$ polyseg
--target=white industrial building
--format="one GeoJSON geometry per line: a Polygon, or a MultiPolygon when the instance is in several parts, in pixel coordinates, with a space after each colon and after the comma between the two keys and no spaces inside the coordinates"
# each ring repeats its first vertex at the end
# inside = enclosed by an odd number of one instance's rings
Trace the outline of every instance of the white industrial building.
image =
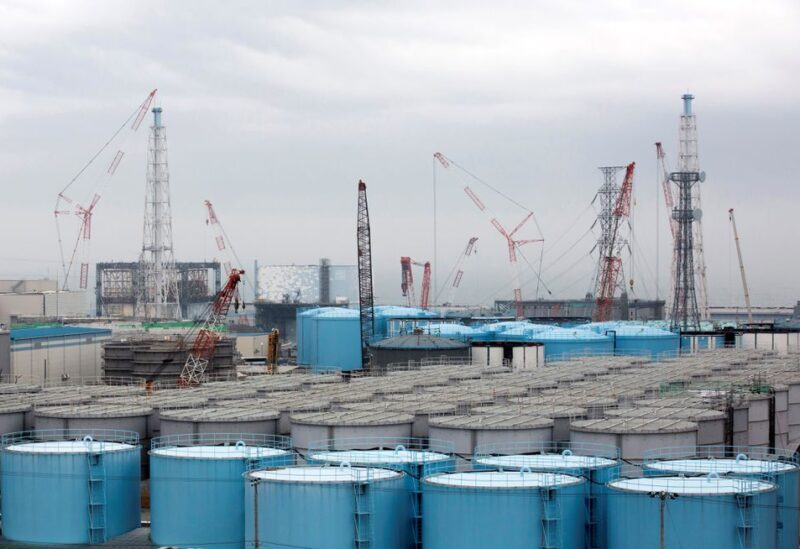
{"type": "Polygon", "coordinates": [[[9,326],[20,319],[27,320],[43,318],[83,317],[87,316],[87,295],[85,291],[59,291],[56,280],[46,279],[31,280],[27,279],[18,279],[14,280],[0,280],[0,325],[9,326]]]}
{"type": "Polygon", "coordinates": [[[10,365],[7,379],[38,383],[59,382],[89,378],[96,378],[102,375],[102,345],[112,337],[112,330],[72,326],[56,326],[18,329],[10,330],[10,365]]]}

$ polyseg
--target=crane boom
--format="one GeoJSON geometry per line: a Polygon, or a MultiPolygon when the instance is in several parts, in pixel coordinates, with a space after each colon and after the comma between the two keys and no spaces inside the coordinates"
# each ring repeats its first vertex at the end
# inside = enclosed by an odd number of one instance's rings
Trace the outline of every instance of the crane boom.
{"type": "Polygon", "coordinates": [[[612,215],[611,235],[606,256],[602,258],[600,275],[598,279],[598,287],[596,293],[596,305],[594,317],[595,321],[607,321],[611,319],[611,313],[615,291],[618,285],[618,279],[622,263],[619,253],[619,243],[617,238],[621,220],[630,216],[631,202],[635,163],[631,162],[627,167],[624,181],[619,191],[612,215]]]}
{"type": "Polygon", "coordinates": [[[358,187],[357,232],[357,249],[359,292],[360,331],[361,339],[361,361],[363,369],[369,369],[371,365],[369,345],[374,334],[374,306],[371,247],[371,231],[365,181],[359,180],[358,187]]]}
{"type": "Polygon", "coordinates": [[[422,263],[414,260],[407,256],[400,257],[401,267],[401,287],[402,295],[407,298],[407,306],[415,306],[416,302],[413,279],[412,265],[423,267],[423,276],[419,306],[423,309],[427,309],[429,305],[431,278],[431,262],[426,262],[422,263]]]}
{"type": "Polygon", "coordinates": [[[214,353],[216,345],[220,338],[217,329],[221,326],[225,319],[232,303],[237,312],[239,308],[239,301],[238,285],[245,270],[232,269],[228,276],[227,282],[215,299],[210,305],[204,319],[203,323],[197,332],[191,349],[183,368],[178,385],[185,387],[197,385],[203,381],[206,369],[214,353]]]}
{"type": "Polygon", "coordinates": [[[748,287],[740,244],[733,208],[729,209],[729,219],[731,223],[738,257],[740,272],[748,318],[748,322],[752,323],[753,319],[752,315],[752,311],[748,287]]]}

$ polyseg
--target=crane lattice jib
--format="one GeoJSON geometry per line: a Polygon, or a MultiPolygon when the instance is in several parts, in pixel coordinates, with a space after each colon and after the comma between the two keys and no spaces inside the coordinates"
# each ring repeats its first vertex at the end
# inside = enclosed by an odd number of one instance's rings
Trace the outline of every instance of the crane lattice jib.
{"type": "Polygon", "coordinates": [[[626,168],[626,174],[622,185],[619,190],[612,215],[611,226],[611,233],[606,256],[602,258],[600,275],[598,281],[595,314],[594,321],[610,321],[614,295],[618,284],[618,279],[621,268],[621,258],[619,258],[617,237],[622,219],[629,217],[630,213],[635,163],[631,162],[626,168]]]}
{"type": "Polygon", "coordinates": [[[429,305],[429,300],[431,280],[431,262],[425,262],[424,267],[422,286],[420,301],[420,307],[423,309],[428,309],[429,305]]]}
{"type": "Polygon", "coordinates": [[[180,385],[185,386],[197,385],[202,382],[207,367],[214,353],[216,345],[220,338],[217,329],[224,321],[234,300],[238,300],[238,287],[244,270],[232,269],[225,285],[210,306],[206,316],[194,339],[193,344],[183,368],[180,379],[180,385]]]}
{"type": "Polygon", "coordinates": [[[366,184],[359,180],[358,188],[357,235],[357,243],[359,290],[359,301],[361,344],[361,356],[362,368],[368,369],[370,365],[369,343],[374,335],[374,304],[371,253],[371,233],[366,188],[366,184]]]}

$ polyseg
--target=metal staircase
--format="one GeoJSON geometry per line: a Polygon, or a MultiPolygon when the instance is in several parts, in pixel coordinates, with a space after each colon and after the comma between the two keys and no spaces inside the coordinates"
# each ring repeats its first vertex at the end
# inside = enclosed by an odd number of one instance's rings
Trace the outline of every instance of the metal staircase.
{"type": "Polygon", "coordinates": [[[753,542],[753,533],[754,525],[752,508],[754,503],[752,496],[745,494],[736,494],[736,501],[739,512],[739,517],[737,525],[737,535],[739,543],[739,549],[755,549],[753,542]]]}
{"type": "Polygon", "coordinates": [[[560,501],[558,495],[558,491],[552,488],[541,488],[542,512],[542,549],[561,549],[562,545],[562,526],[560,501]]]}
{"type": "Polygon", "coordinates": [[[86,455],[88,468],[88,507],[89,529],[89,543],[93,545],[107,542],[106,521],[106,472],[103,459],[103,453],[94,451],[90,448],[86,455]]]}
{"type": "Polygon", "coordinates": [[[370,485],[368,481],[358,481],[353,482],[354,504],[354,549],[371,549],[373,546],[373,508],[370,485]]]}

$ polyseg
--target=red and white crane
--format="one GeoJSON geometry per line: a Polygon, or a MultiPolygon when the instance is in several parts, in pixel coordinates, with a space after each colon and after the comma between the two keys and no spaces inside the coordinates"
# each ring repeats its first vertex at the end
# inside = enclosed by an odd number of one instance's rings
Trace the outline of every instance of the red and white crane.
{"type": "MultiPolygon", "coordinates": [[[[227,236],[217,216],[212,204],[209,200],[204,200],[207,211],[206,225],[211,227],[215,233],[214,239],[218,251],[228,254],[235,254],[229,244],[227,236]]],[[[224,259],[222,264],[226,275],[230,273],[232,269],[232,264],[230,259],[224,259]]]]}
{"type": "Polygon", "coordinates": [[[232,304],[236,313],[240,306],[244,309],[244,304],[240,299],[238,287],[245,270],[231,269],[226,283],[215,299],[209,306],[197,331],[187,336],[187,340],[194,336],[193,344],[181,373],[178,386],[186,387],[200,384],[204,380],[207,367],[214,354],[216,345],[220,338],[218,330],[223,324],[232,304]]]}
{"type": "Polygon", "coordinates": [[[594,320],[600,322],[610,320],[613,303],[614,294],[619,284],[619,275],[622,265],[622,261],[619,251],[621,241],[618,237],[621,221],[630,217],[631,202],[635,163],[631,162],[627,167],[624,180],[620,188],[612,215],[612,229],[606,257],[601,258],[601,268],[597,283],[594,320]]]}
{"type": "Polygon", "coordinates": [[[506,240],[508,251],[509,262],[511,267],[512,277],[512,285],[517,319],[524,318],[524,308],[522,300],[522,295],[520,279],[520,271],[517,256],[517,249],[526,244],[534,243],[544,241],[541,239],[515,239],[516,234],[533,216],[533,212],[529,212],[528,215],[509,232],[505,228],[497,219],[490,214],[485,205],[471,188],[467,186],[463,189],[467,195],[479,209],[490,217],[490,223],[506,240]]]}
{"type": "Polygon", "coordinates": [[[92,218],[101,196],[101,189],[115,173],[125,154],[124,147],[119,149],[111,160],[96,191],[92,193],[88,201],[80,203],[67,194],[71,187],[117,138],[128,128],[130,135],[138,130],[154,99],[158,90],[154,89],[111,137],[57,195],[54,212],[62,269],[63,279],[62,290],[69,290],[70,281],[76,262],[80,261],[79,272],[79,289],[86,289],[88,285],[90,258],[90,243],[92,235],[92,218]],[[77,218],[79,223],[76,237],[69,250],[62,237],[62,220],[65,216],[77,218]]]}
{"type": "Polygon", "coordinates": [[[414,287],[412,266],[423,266],[423,278],[422,282],[419,306],[423,309],[428,309],[429,303],[431,280],[431,263],[414,261],[409,256],[403,256],[400,258],[401,266],[401,287],[402,295],[407,298],[407,305],[412,306],[416,306],[416,301],[414,287]]]}

